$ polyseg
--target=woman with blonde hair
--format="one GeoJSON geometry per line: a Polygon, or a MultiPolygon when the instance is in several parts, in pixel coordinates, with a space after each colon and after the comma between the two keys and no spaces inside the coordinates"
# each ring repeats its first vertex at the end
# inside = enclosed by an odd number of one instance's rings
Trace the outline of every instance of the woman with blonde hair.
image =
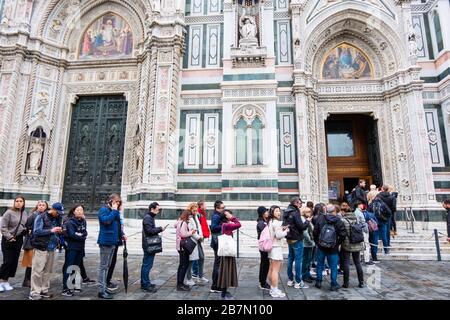
{"type": "Polygon", "coordinates": [[[191,212],[185,209],[181,214],[176,224],[175,223],[176,231],[176,248],[179,254],[180,259],[177,274],[177,291],[190,291],[191,287],[184,284],[184,281],[189,264],[189,259],[190,253],[185,248],[182,244],[183,241],[193,237],[192,236],[197,232],[189,228],[189,223],[191,212]]]}
{"type": "Polygon", "coordinates": [[[192,278],[192,265],[194,261],[198,261],[198,271],[197,284],[207,284],[208,280],[204,278],[203,268],[204,264],[204,253],[202,245],[204,239],[201,224],[199,218],[199,214],[198,210],[199,208],[197,203],[190,203],[186,210],[190,212],[190,216],[188,226],[190,230],[195,230],[195,233],[192,234],[191,239],[197,244],[189,257],[189,266],[187,270],[184,282],[185,285],[192,286],[196,284],[192,278]]]}
{"type": "Polygon", "coordinates": [[[289,226],[282,226],[282,217],[281,210],[279,206],[272,206],[269,211],[269,229],[272,236],[273,242],[272,249],[269,253],[270,265],[269,269],[268,278],[270,282],[271,289],[270,290],[270,295],[275,298],[281,298],[285,297],[285,293],[278,289],[279,276],[279,272],[281,268],[283,260],[283,248],[284,242],[282,241],[287,235],[289,231],[289,226]]]}

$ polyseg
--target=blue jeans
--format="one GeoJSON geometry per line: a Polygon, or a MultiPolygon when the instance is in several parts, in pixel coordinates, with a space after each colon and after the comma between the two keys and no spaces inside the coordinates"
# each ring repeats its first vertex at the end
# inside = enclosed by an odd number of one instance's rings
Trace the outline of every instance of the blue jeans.
{"type": "Polygon", "coordinates": [[[199,265],[198,260],[194,260],[192,263],[192,276],[194,277],[198,277],[199,273],[199,265]]]}
{"type": "Polygon", "coordinates": [[[302,278],[303,280],[312,278],[311,274],[310,273],[310,269],[313,255],[313,251],[314,247],[304,247],[303,251],[302,268],[302,278]]]}
{"type": "Polygon", "coordinates": [[[83,251],[70,250],[66,250],[66,259],[64,264],[63,273],[63,290],[65,290],[69,289],[67,285],[67,281],[68,281],[70,275],[67,271],[68,268],[73,265],[79,267],[81,263],[83,256],[83,251]]]}
{"type": "Polygon", "coordinates": [[[317,248],[317,282],[322,282],[322,274],[324,270],[325,260],[327,257],[327,261],[330,266],[331,272],[331,286],[337,286],[338,263],[339,257],[338,253],[332,253],[334,254],[324,252],[319,248],[317,248]]]}
{"type": "Polygon", "coordinates": [[[155,255],[156,254],[149,254],[146,252],[144,252],[143,263],[142,262],[141,273],[141,287],[144,288],[148,288],[151,284],[149,276],[149,274],[153,266],[155,255]]]}
{"type": "Polygon", "coordinates": [[[389,230],[388,228],[388,224],[386,223],[379,223],[378,226],[379,238],[381,238],[383,244],[383,248],[385,253],[387,252],[389,246],[388,235],[389,230]]]}
{"type": "Polygon", "coordinates": [[[369,235],[369,242],[371,246],[370,250],[371,250],[372,261],[373,260],[377,260],[378,244],[379,236],[379,232],[377,231],[375,232],[370,232],[369,235]]]}
{"type": "Polygon", "coordinates": [[[300,283],[301,281],[302,268],[303,250],[303,242],[301,241],[296,241],[295,243],[289,244],[289,252],[288,259],[287,272],[289,280],[294,280],[293,272],[292,267],[293,262],[295,261],[295,282],[300,283]]]}

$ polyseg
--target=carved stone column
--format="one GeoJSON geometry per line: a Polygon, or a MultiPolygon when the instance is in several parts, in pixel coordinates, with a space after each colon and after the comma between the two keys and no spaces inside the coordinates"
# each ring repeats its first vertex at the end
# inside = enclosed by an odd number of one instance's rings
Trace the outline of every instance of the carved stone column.
{"type": "Polygon", "coordinates": [[[3,81],[7,81],[7,83],[3,83],[4,88],[8,88],[7,94],[4,101],[0,106],[0,137],[9,137],[9,139],[1,139],[0,144],[0,183],[10,183],[13,181],[5,181],[6,178],[10,179],[10,173],[15,171],[6,165],[6,161],[10,159],[9,150],[9,145],[15,142],[13,140],[15,137],[10,136],[10,131],[13,125],[13,117],[17,114],[18,98],[18,92],[21,69],[24,62],[24,53],[18,52],[14,59],[8,60],[5,59],[3,63],[3,70],[11,70],[2,74],[3,81]]]}
{"type": "Polygon", "coordinates": [[[146,152],[144,164],[148,167],[143,171],[148,175],[144,179],[150,189],[161,192],[174,192],[176,188],[176,175],[178,155],[177,146],[179,134],[177,130],[177,107],[179,100],[180,89],[179,76],[184,48],[183,27],[183,17],[181,13],[167,14],[161,15],[157,12],[151,25],[151,33],[149,37],[149,44],[151,51],[152,64],[149,94],[149,104],[146,125],[146,152]]]}

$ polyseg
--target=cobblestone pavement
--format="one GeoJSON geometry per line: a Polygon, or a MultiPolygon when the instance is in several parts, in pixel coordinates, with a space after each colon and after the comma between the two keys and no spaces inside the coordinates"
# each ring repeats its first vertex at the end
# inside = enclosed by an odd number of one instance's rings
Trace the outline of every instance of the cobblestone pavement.
{"type": "MultiPolygon", "coordinates": [[[[286,286],[286,264],[282,267],[280,289],[287,293],[286,299],[293,300],[424,300],[450,299],[450,262],[424,261],[383,261],[374,268],[369,266],[364,268],[367,286],[363,288],[357,288],[356,272],[352,265],[350,280],[350,288],[333,292],[329,291],[329,277],[324,278],[322,289],[318,289],[312,286],[306,289],[296,289],[286,286]]],[[[157,285],[158,292],[154,294],[144,293],[140,288],[140,271],[142,256],[132,255],[128,256],[129,276],[129,284],[128,293],[125,293],[122,278],[122,249],[119,249],[119,255],[113,280],[119,283],[119,289],[115,295],[116,300],[220,300],[220,294],[209,293],[209,286],[194,286],[189,293],[177,292],[175,288],[178,258],[174,257],[157,255],[151,274],[152,282],[157,285]]],[[[249,300],[273,300],[267,291],[263,291],[258,288],[258,275],[259,259],[241,257],[238,261],[239,287],[229,289],[236,299],[249,300]]],[[[61,296],[63,253],[56,253],[54,271],[52,275],[51,291],[55,295],[51,300],[91,300],[96,299],[96,286],[83,286],[83,291],[72,298],[61,296]]],[[[0,293],[0,300],[23,300],[28,298],[29,288],[20,288],[25,270],[19,266],[17,276],[9,281],[16,288],[12,291],[0,293]]],[[[93,279],[97,278],[98,254],[86,254],[85,263],[88,275],[93,279]]],[[[205,274],[207,278],[211,279],[212,259],[207,258],[205,262],[205,274]]],[[[342,285],[342,276],[338,276],[338,282],[342,285]]]]}

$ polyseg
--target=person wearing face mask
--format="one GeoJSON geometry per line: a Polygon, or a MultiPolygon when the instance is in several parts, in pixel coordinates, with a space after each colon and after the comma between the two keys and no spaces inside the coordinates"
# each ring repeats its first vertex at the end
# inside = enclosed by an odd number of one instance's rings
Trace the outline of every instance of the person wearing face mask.
{"type": "Polygon", "coordinates": [[[65,224],[66,232],[65,240],[67,241],[66,256],[63,272],[63,290],[62,295],[70,297],[74,295],[74,292],[81,292],[80,287],[76,288],[72,292],[67,283],[70,275],[67,270],[71,266],[80,266],[84,255],[85,247],[85,242],[88,234],[87,231],[86,222],[84,214],[84,207],[81,205],[77,205],[72,208],[68,214],[69,218],[65,224]]]}
{"type": "Polygon", "coordinates": [[[26,228],[25,226],[28,216],[25,210],[25,198],[22,196],[16,196],[13,207],[4,213],[1,223],[1,235],[2,233],[1,247],[3,258],[3,263],[0,267],[0,292],[13,290],[13,287],[9,284],[8,279],[15,277],[23,242],[23,235],[26,234],[26,228]]]}
{"type": "Polygon", "coordinates": [[[23,246],[24,252],[22,261],[21,265],[26,268],[25,272],[25,276],[22,285],[22,287],[30,288],[31,286],[32,261],[33,255],[33,250],[34,248],[31,243],[31,239],[35,220],[38,215],[46,212],[49,207],[48,203],[44,200],[39,200],[35,208],[31,211],[31,215],[28,218],[26,224],[26,234],[24,238],[24,242],[23,246]]]}
{"type": "Polygon", "coordinates": [[[54,203],[49,210],[44,213],[37,216],[34,225],[32,240],[32,244],[35,248],[32,266],[31,287],[29,298],[31,300],[39,300],[42,298],[50,298],[53,296],[49,293],[50,285],[50,276],[52,272],[54,260],[54,253],[58,245],[58,235],[62,233],[62,217],[64,209],[62,203],[54,203]]]}

